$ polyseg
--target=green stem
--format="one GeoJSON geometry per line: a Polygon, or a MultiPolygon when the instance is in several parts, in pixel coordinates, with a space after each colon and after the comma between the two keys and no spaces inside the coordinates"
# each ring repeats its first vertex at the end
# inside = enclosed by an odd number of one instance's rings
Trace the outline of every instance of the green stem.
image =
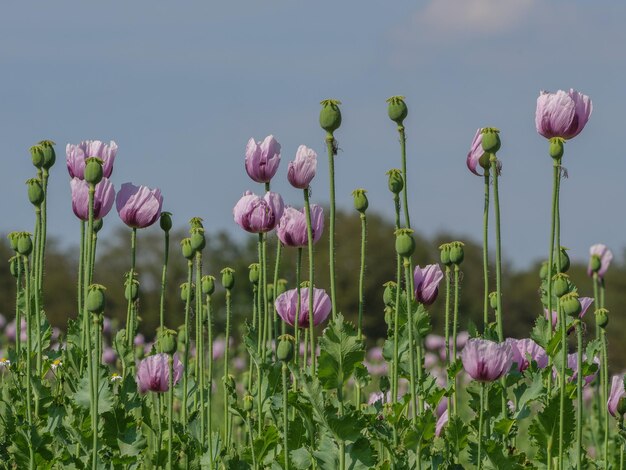
{"type": "MultiPolygon", "coordinates": [[[[274,338],[278,338],[279,334],[278,316],[277,311],[275,304],[275,300],[278,296],[277,291],[278,282],[280,266],[282,251],[282,244],[278,238],[277,239],[276,256],[274,270],[274,277],[273,281],[274,291],[274,300],[271,307],[272,312],[274,333],[274,338]]],[[[278,343],[276,340],[276,348],[278,343]]],[[[284,327],[284,322],[282,326],[284,327]]]]}
{"type": "Polygon", "coordinates": [[[407,311],[407,321],[409,341],[408,353],[410,360],[410,385],[411,407],[411,419],[414,425],[416,423],[416,415],[418,408],[416,394],[416,369],[414,353],[413,351],[415,346],[414,337],[412,311],[412,296],[411,281],[410,263],[409,259],[405,257],[403,263],[405,270],[406,303],[407,311]]]}
{"type": "Polygon", "coordinates": [[[224,362],[224,438],[225,446],[230,448],[230,418],[228,409],[229,409],[230,396],[227,385],[229,376],[229,351],[230,325],[232,304],[231,289],[226,289],[226,324],[225,339],[224,362]]]}
{"type": "Polygon", "coordinates": [[[192,283],[193,261],[188,259],[187,280],[187,295],[185,301],[185,320],[184,324],[185,348],[183,359],[183,391],[182,398],[181,421],[183,425],[187,425],[187,406],[188,384],[188,370],[190,350],[189,332],[190,328],[189,319],[190,313],[191,295],[192,283]]]}
{"type": "MultiPolygon", "coordinates": [[[[129,349],[133,348],[135,332],[134,333],[135,328],[133,315],[132,302],[133,304],[132,296],[128,295],[127,312],[127,333],[128,347],[129,349]]],[[[137,229],[132,227],[131,236],[131,267],[129,281],[131,285],[135,278],[136,249],[136,239],[137,229]]]]}
{"type": "Polygon", "coordinates": [[[497,307],[496,316],[498,336],[500,342],[504,342],[502,312],[502,303],[501,280],[502,276],[501,259],[501,231],[500,212],[499,197],[497,160],[494,154],[491,158],[491,168],[493,176],[493,189],[494,201],[495,221],[496,243],[496,280],[497,302],[497,307]]]}
{"type": "MultiPolygon", "coordinates": [[[[80,237],[79,260],[78,272],[77,293],[77,311],[78,319],[82,319],[83,305],[83,288],[85,264],[84,255],[85,257],[85,221],[81,220],[80,223],[80,237]]],[[[86,351],[85,345],[84,332],[81,332],[81,350],[86,351]]]]}
{"type": "Polygon", "coordinates": [[[155,451],[156,451],[156,455],[157,469],[159,466],[159,457],[162,444],[162,429],[161,414],[160,412],[161,408],[161,404],[160,393],[153,392],[153,396],[157,404],[153,403],[155,405],[155,415],[158,423],[157,434],[157,445],[155,451]]]}
{"type": "Polygon", "coordinates": [[[333,321],[337,317],[336,301],[335,278],[335,187],[334,164],[334,151],[333,147],[334,141],[334,135],[329,131],[326,136],[326,140],[329,163],[329,175],[330,197],[329,246],[330,285],[331,291],[332,317],[333,321]]]}
{"type": "Polygon", "coordinates": [[[21,323],[22,319],[19,300],[22,289],[22,269],[23,263],[21,257],[17,256],[17,265],[18,273],[16,281],[16,293],[15,312],[16,336],[15,340],[16,344],[16,353],[19,360],[21,353],[21,332],[22,334],[21,323]]]}
{"type": "MultiPolygon", "coordinates": [[[[295,348],[294,355],[296,367],[300,361],[300,326],[301,300],[301,266],[303,249],[299,247],[297,248],[296,267],[296,289],[297,299],[294,326],[295,348]]],[[[295,392],[297,389],[297,385],[295,379],[293,386],[295,392]]],[[[306,367],[306,360],[303,365],[303,368],[306,367]]],[[[306,343],[305,348],[306,350],[306,343]]]]}
{"type": "MultiPolygon", "coordinates": [[[[41,293],[42,269],[42,259],[41,261],[42,252],[41,247],[43,239],[42,234],[42,225],[41,208],[36,208],[36,231],[39,235],[36,240],[35,253],[35,258],[34,287],[33,291],[35,304],[35,323],[37,343],[36,360],[36,368],[37,374],[40,378],[42,374],[42,347],[41,343],[42,339],[41,334],[41,305],[40,305],[42,297],[41,293]]],[[[38,415],[38,399],[35,404],[35,414],[38,415]]]]}
{"type": "MultiPolygon", "coordinates": [[[[305,211],[307,226],[307,241],[308,249],[309,283],[308,309],[309,315],[309,334],[311,361],[310,368],[311,375],[313,378],[316,368],[316,354],[315,347],[314,324],[314,311],[313,307],[314,301],[314,261],[313,240],[311,214],[309,196],[310,196],[308,188],[304,190],[305,211]]],[[[332,300],[333,304],[332,308],[335,313],[334,298],[332,300]]]]}
{"type": "Polygon", "coordinates": [[[480,388],[481,386],[480,397],[479,424],[478,441],[478,470],[482,469],[483,460],[482,451],[483,429],[484,412],[485,404],[485,383],[481,381],[480,388]]]}
{"type": "Polygon", "coordinates": [[[202,253],[199,249],[196,253],[196,295],[195,293],[197,326],[196,331],[196,372],[196,379],[199,383],[198,392],[199,397],[198,404],[200,415],[201,442],[204,449],[204,440],[206,429],[206,416],[204,410],[204,355],[204,329],[203,325],[202,286],[202,253]]]}
{"type": "MultiPolygon", "coordinates": [[[[360,214],[361,224],[361,242],[360,261],[359,278],[358,320],[358,339],[362,341],[363,339],[362,325],[363,319],[364,297],[364,286],[365,266],[366,244],[366,240],[367,220],[364,212],[360,214]]],[[[362,391],[360,385],[357,385],[356,393],[357,399],[356,398],[357,410],[361,403],[361,395],[362,391]]]]}
{"type": "Polygon", "coordinates": [[[608,409],[606,405],[609,394],[608,361],[608,347],[606,335],[606,331],[602,329],[601,337],[602,341],[602,371],[603,405],[605,417],[604,422],[604,444],[603,448],[604,462],[604,468],[609,468],[609,424],[608,409]]]}
{"type": "MultiPolygon", "coordinates": [[[[459,296],[460,274],[460,269],[458,264],[455,264],[454,271],[454,296],[453,319],[452,349],[452,360],[457,361],[457,334],[458,324],[459,296]]],[[[455,376],[453,384],[453,416],[458,416],[458,405],[457,382],[457,377],[455,376]]]]}
{"type": "Polygon", "coordinates": [[[169,231],[165,231],[164,236],[164,257],[161,280],[160,303],[160,326],[162,330],[164,327],[164,320],[165,298],[166,285],[167,277],[167,273],[169,253],[169,242],[170,238],[169,231]]]}
{"type": "MultiPolygon", "coordinates": [[[[398,398],[399,356],[399,323],[399,313],[400,297],[402,278],[402,261],[400,255],[396,254],[396,295],[394,307],[394,350],[392,374],[393,374],[392,383],[392,400],[395,402],[398,398]]],[[[400,201],[398,193],[394,193],[395,221],[395,228],[397,231],[400,227],[400,201]]],[[[394,425],[394,444],[397,445],[398,441],[397,429],[394,425]]]]}
{"type": "Polygon", "coordinates": [[[577,320],[576,328],[577,340],[577,408],[576,429],[577,447],[576,445],[577,459],[577,469],[582,470],[582,426],[583,404],[583,399],[582,395],[583,387],[583,374],[582,370],[583,352],[583,334],[581,321],[577,320]]]}
{"type": "MultiPolygon", "coordinates": [[[[445,305],[444,335],[445,339],[446,355],[446,365],[449,365],[451,362],[450,346],[451,348],[450,339],[450,310],[451,278],[452,274],[451,271],[450,266],[446,265],[445,268],[445,284],[446,288],[445,305]]],[[[448,380],[446,377],[446,383],[448,380]]]]}
{"type": "Polygon", "coordinates": [[[207,418],[208,444],[210,459],[209,469],[213,468],[212,430],[212,403],[213,365],[213,347],[212,316],[211,296],[207,294],[206,299],[207,327],[208,355],[208,368],[207,372],[208,380],[208,388],[206,408],[207,418]]]}
{"type": "Polygon", "coordinates": [[[39,263],[40,264],[39,271],[39,278],[38,287],[41,293],[43,290],[43,275],[45,268],[45,251],[47,236],[47,200],[48,192],[47,194],[49,173],[48,169],[43,169],[42,176],[42,187],[44,194],[44,196],[41,207],[41,229],[39,263]]]}
{"type": "Polygon", "coordinates": [[[405,218],[406,228],[411,228],[408,203],[408,186],[406,156],[406,142],[405,129],[403,125],[398,125],[398,130],[400,137],[401,154],[402,164],[402,175],[404,180],[403,193],[403,206],[405,218]]]}
{"type": "Polygon", "coordinates": [[[285,470],[289,470],[289,458],[288,435],[289,424],[288,421],[288,367],[286,362],[283,362],[282,367],[283,410],[283,441],[285,460],[285,470]]]}
{"type": "Polygon", "coordinates": [[[25,255],[23,258],[25,282],[26,313],[27,325],[27,339],[26,362],[25,360],[26,368],[26,378],[27,400],[27,419],[30,428],[32,425],[32,402],[31,379],[31,362],[32,342],[31,338],[32,334],[32,314],[29,301],[30,295],[30,277],[31,275],[29,267],[29,260],[25,255]]]}
{"type": "Polygon", "coordinates": [[[168,358],[169,374],[169,381],[168,396],[169,400],[168,409],[168,469],[173,470],[173,456],[172,452],[173,430],[173,414],[174,392],[174,384],[173,377],[174,373],[173,368],[173,358],[170,354],[168,358]]]}
{"type": "Polygon", "coordinates": [[[258,465],[256,460],[256,456],[254,447],[252,444],[254,440],[252,427],[250,421],[250,413],[248,413],[245,421],[248,429],[250,444],[251,442],[250,448],[250,452],[252,457],[253,469],[256,470],[258,469],[258,465]]]}
{"type": "Polygon", "coordinates": [[[490,189],[489,187],[490,183],[489,170],[485,168],[484,173],[484,203],[483,226],[483,267],[484,289],[484,309],[483,313],[484,329],[485,331],[489,322],[488,314],[489,302],[489,278],[488,271],[489,267],[488,252],[488,231],[489,209],[489,193],[490,189]]]}
{"type": "Polygon", "coordinates": [[[261,304],[262,308],[259,312],[263,319],[264,325],[262,332],[262,340],[261,355],[264,360],[267,355],[267,343],[268,339],[267,335],[269,328],[268,301],[267,278],[267,260],[266,237],[264,233],[260,233],[259,236],[261,243],[262,257],[260,269],[261,267],[261,304]]]}

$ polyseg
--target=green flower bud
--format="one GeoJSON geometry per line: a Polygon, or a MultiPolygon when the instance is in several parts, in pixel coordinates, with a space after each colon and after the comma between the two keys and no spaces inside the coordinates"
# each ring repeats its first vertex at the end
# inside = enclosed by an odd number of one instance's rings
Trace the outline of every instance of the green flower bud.
{"type": "Polygon", "coordinates": [[[86,163],[84,173],[84,178],[88,183],[96,185],[102,180],[103,176],[103,171],[102,164],[103,166],[103,161],[95,157],[90,157],[85,160],[86,163]]]}
{"type": "Polygon", "coordinates": [[[340,110],[338,106],[342,103],[338,100],[330,99],[326,99],[321,102],[322,108],[319,117],[320,126],[329,133],[332,133],[340,127],[342,118],[340,110]]]}
{"type": "Polygon", "coordinates": [[[380,389],[383,394],[385,394],[390,390],[391,386],[388,375],[384,375],[380,377],[379,385],[380,389]]]}
{"type": "Polygon", "coordinates": [[[489,295],[489,301],[490,307],[494,310],[496,310],[498,305],[498,296],[497,292],[491,292],[489,295]]]}
{"type": "Polygon", "coordinates": [[[388,115],[391,120],[395,122],[399,125],[402,125],[403,121],[407,116],[408,112],[407,106],[404,100],[404,96],[392,96],[386,100],[388,104],[388,115]]]}
{"type": "Polygon", "coordinates": [[[160,217],[160,225],[161,229],[165,232],[169,232],[171,230],[172,226],[172,213],[164,211],[162,211],[160,217]]]}
{"type": "Polygon", "coordinates": [[[595,254],[591,256],[590,265],[592,272],[596,273],[600,270],[601,266],[601,259],[597,254],[596,256],[595,254]]]}
{"type": "Polygon", "coordinates": [[[564,146],[565,140],[560,137],[552,137],[549,142],[549,155],[554,159],[559,159],[563,156],[564,152],[564,146]]]}
{"type": "Polygon", "coordinates": [[[7,237],[9,240],[11,248],[13,251],[17,252],[17,250],[18,240],[21,234],[21,232],[20,232],[15,231],[8,234],[7,237]]]}
{"type": "Polygon", "coordinates": [[[450,243],[450,262],[456,265],[460,265],[464,259],[464,245],[461,241],[458,241],[450,243]]]}
{"type": "Polygon", "coordinates": [[[102,229],[103,225],[103,219],[101,218],[99,219],[95,219],[93,222],[93,230],[96,234],[102,229]]]}
{"type": "Polygon", "coordinates": [[[42,149],[43,157],[43,163],[42,165],[44,169],[49,169],[55,164],[56,160],[56,154],[54,148],[55,142],[48,140],[44,140],[40,142],[38,146],[42,149]]]}
{"type": "Polygon", "coordinates": [[[568,280],[569,276],[564,273],[559,273],[553,277],[553,288],[554,294],[558,297],[562,297],[570,291],[570,284],[568,280]]]}
{"type": "Polygon", "coordinates": [[[35,167],[40,169],[43,168],[44,160],[44,153],[43,148],[39,145],[34,145],[36,146],[32,146],[29,150],[30,150],[32,162],[35,167]]]}
{"type": "Polygon", "coordinates": [[[540,279],[544,280],[547,279],[548,275],[548,270],[549,272],[548,266],[548,262],[546,261],[542,263],[539,274],[540,278],[540,279]]]}
{"type": "Polygon", "coordinates": [[[106,299],[104,293],[106,289],[104,286],[97,284],[91,284],[88,288],[88,292],[85,304],[86,307],[89,312],[99,314],[103,312],[105,308],[106,303],[106,299]]]}
{"type": "Polygon", "coordinates": [[[399,194],[403,190],[404,186],[404,181],[401,170],[397,169],[392,169],[387,172],[388,178],[388,187],[391,192],[395,194],[399,194]]]}
{"type": "Polygon", "coordinates": [[[189,288],[189,283],[185,282],[179,286],[180,288],[180,296],[181,300],[185,302],[189,299],[190,303],[194,300],[195,296],[195,284],[193,283],[191,284],[191,288],[189,288]]]}
{"type": "Polygon", "coordinates": [[[487,153],[495,154],[500,148],[501,144],[499,136],[499,130],[495,128],[483,128],[481,132],[482,136],[482,146],[483,150],[487,153]]]}
{"type": "Polygon", "coordinates": [[[233,289],[235,282],[234,274],[235,270],[229,267],[227,267],[221,270],[222,278],[222,285],[223,285],[225,289],[229,290],[233,289]]]}
{"type": "Polygon", "coordinates": [[[397,284],[393,281],[389,281],[384,284],[385,288],[383,294],[383,301],[386,306],[391,306],[395,304],[396,293],[397,289],[397,284]]]}
{"type": "Polygon", "coordinates": [[[17,240],[17,251],[20,255],[25,256],[29,256],[32,251],[33,247],[31,236],[31,234],[27,232],[21,232],[17,240]]]}
{"type": "Polygon", "coordinates": [[[452,262],[450,258],[450,254],[451,246],[449,243],[444,243],[446,244],[443,244],[439,247],[440,251],[440,259],[441,263],[445,266],[451,266],[452,262]]]}
{"type": "Polygon", "coordinates": [[[191,232],[191,245],[192,249],[196,252],[201,251],[205,248],[206,244],[206,240],[204,234],[204,229],[200,228],[194,228],[191,232]]]}
{"type": "Polygon", "coordinates": [[[185,238],[180,241],[182,253],[185,258],[189,260],[192,260],[195,254],[195,252],[192,245],[191,238],[185,238]]]}
{"type": "Polygon", "coordinates": [[[243,410],[248,413],[252,411],[253,409],[254,402],[254,398],[250,395],[245,395],[243,398],[243,410]]]}
{"type": "Polygon", "coordinates": [[[180,351],[184,351],[187,339],[186,328],[186,327],[184,323],[178,327],[178,333],[177,337],[178,343],[177,349],[180,351]]]}
{"type": "Polygon", "coordinates": [[[160,326],[157,331],[157,341],[158,349],[164,353],[171,355],[175,353],[177,349],[177,332],[174,330],[166,328],[161,329],[160,326]]]}
{"type": "Polygon", "coordinates": [[[260,267],[259,263],[253,263],[249,265],[249,281],[254,285],[258,285],[260,277],[260,267]]]}
{"type": "Polygon", "coordinates": [[[609,321],[608,314],[609,313],[607,309],[603,308],[600,308],[595,310],[595,315],[596,323],[600,328],[605,329],[608,325],[609,321]]]}
{"type": "Polygon", "coordinates": [[[39,207],[44,200],[44,192],[39,179],[37,178],[32,178],[26,181],[28,192],[28,198],[31,203],[35,206],[39,207]]]}
{"type": "Polygon", "coordinates": [[[396,251],[399,255],[406,258],[410,257],[413,253],[416,246],[415,241],[412,235],[413,230],[409,229],[397,229],[396,232],[396,241],[395,245],[396,251]]]}
{"type": "Polygon", "coordinates": [[[20,262],[19,256],[14,256],[9,259],[10,266],[10,271],[11,275],[15,278],[17,278],[19,274],[19,270],[20,262]]]}
{"type": "Polygon", "coordinates": [[[574,292],[569,292],[571,293],[566,294],[560,298],[560,305],[567,316],[576,317],[581,313],[582,307],[578,298],[578,294],[574,292]]]}
{"type": "Polygon", "coordinates": [[[195,229],[203,229],[203,219],[199,217],[194,217],[189,220],[190,227],[190,234],[195,229]]]}
{"type": "MultiPolygon", "coordinates": [[[[278,279],[276,288],[275,289],[276,293],[276,297],[280,296],[283,293],[287,291],[287,289],[288,283],[286,279],[278,279]]],[[[274,300],[274,298],[271,299],[274,300]]]]}
{"type": "Polygon", "coordinates": [[[278,359],[283,362],[290,362],[294,355],[294,346],[293,339],[288,335],[284,335],[279,338],[280,340],[278,345],[276,354],[278,359]]]}
{"type": "Polygon", "coordinates": [[[570,260],[568,255],[567,252],[568,248],[562,247],[561,246],[559,255],[560,267],[560,272],[564,273],[568,271],[570,267],[570,260]]]}
{"type": "Polygon", "coordinates": [[[202,294],[206,296],[208,295],[212,295],[214,293],[215,289],[215,277],[210,275],[206,275],[201,278],[201,286],[202,294]]]}
{"type": "Polygon", "coordinates": [[[362,214],[364,214],[368,207],[368,199],[366,195],[366,189],[355,189],[352,193],[354,200],[354,206],[356,210],[362,214]]]}

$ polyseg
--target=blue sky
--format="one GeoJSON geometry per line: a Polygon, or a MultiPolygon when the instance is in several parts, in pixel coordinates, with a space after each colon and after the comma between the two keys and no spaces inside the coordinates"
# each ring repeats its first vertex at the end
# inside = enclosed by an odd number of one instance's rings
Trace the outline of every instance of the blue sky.
{"type": "MultiPolygon", "coordinates": [[[[384,172],[400,165],[396,130],[386,115],[386,97],[405,94],[409,108],[407,127],[412,222],[417,230],[430,236],[444,229],[480,240],[482,219],[482,180],[466,170],[465,157],[476,128],[491,125],[501,129],[503,173],[500,182],[505,257],[521,268],[544,255],[548,241],[551,165],[546,142],[533,128],[538,91],[575,88],[591,96],[595,109],[583,133],[567,144],[564,165],[570,174],[562,189],[562,239],[574,258],[586,259],[589,245],[603,241],[621,255],[625,234],[626,166],[621,143],[626,123],[626,30],[626,6],[616,2],[513,0],[446,0],[375,2],[322,1],[178,2],[136,0],[132,2],[12,2],[4,4],[0,16],[0,137],[2,141],[0,231],[32,229],[34,216],[26,198],[25,180],[34,176],[27,149],[42,138],[56,140],[59,163],[52,169],[49,232],[67,245],[78,242],[78,225],[71,210],[69,180],[64,164],[64,144],[85,139],[115,140],[120,145],[112,180],[117,188],[126,181],[160,187],[176,224],[185,224],[191,216],[203,216],[207,229],[226,229],[241,236],[232,219],[232,206],[246,189],[261,191],[244,173],[243,158],[247,138],[274,134],[283,146],[281,167],[273,185],[289,204],[301,205],[301,194],[286,183],[286,168],[300,143],[314,148],[320,155],[318,174],[313,184],[313,202],[327,203],[328,175],[323,136],[317,122],[320,100],[333,97],[342,100],[343,124],[337,135],[341,151],[336,162],[338,205],[352,208],[351,190],[366,187],[372,210],[389,213],[392,207],[384,172]]],[[[121,224],[114,209],[105,220],[105,231],[121,224]]]]}

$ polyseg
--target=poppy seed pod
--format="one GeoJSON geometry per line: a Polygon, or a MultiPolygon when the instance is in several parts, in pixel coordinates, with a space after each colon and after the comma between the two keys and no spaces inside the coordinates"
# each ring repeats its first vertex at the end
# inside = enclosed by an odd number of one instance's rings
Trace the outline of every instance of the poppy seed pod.
{"type": "Polygon", "coordinates": [[[201,286],[202,294],[206,296],[207,295],[211,295],[214,293],[215,289],[215,280],[214,276],[208,275],[206,275],[201,278],[201,286]]]}
{"type": "Polygon", "coordinates": [[[449,266],[453,264],[450,258],[450,254],[451,246],[449,243],[444,243],[446,244],[443,244],[439,247],[440,251],[440,259],[441,263],[445,266],[449,266]]]}
{"type": "Polygon", "coordinates": [[[613,255],[610,249],[604,244],[595,244],[590,247],[590,254],[591,256],[589,265],[587,271],[588,276],[592,277],[595,272],[599,278],[602,279],[606,273],[610,265],[613,258],[613,255]],[[599,261],[600,266],[596,265],[599,261]]]}
{"type": "Polygon", "coordinates": [[[464,258],[464,244],[458,241],[450,243],[450,260],[454,265],[459,265],[463,262],[464,258]]]}
{"type": "Polygon", "coordinates": [[[55,164],[56,160],[56,154],[54,148],[55,143],[50,140],[44,140],[39,142],[38,146],[42,149],[43,157],[43,163],[42,165],[44,169],[49,169],[55,164]]]}
{"type": "MultiPolygon", "coordinates": [[[[275,291],[276,297],[287,291],[288,284],[286,279],[278,279],[275,291]]],[[[274,297],[272,297],[272,300],[274,300],[274,297]]]]}
{"type": "Polygon", "coordinates": [[[177,332],[174,330],[166,328],[159,328],[157,332],[157,342],[159,350],[164,353],[171,355],[175,353],[177,349],[177,332]]]}
{"type": "Polygon", "coordinates": [[[13,231],[15,232],[11,232],[6,236],[9,240],[11,248],[13,251],[17,252],[17,246],[19,237],[21,233],[22,232],[13,231]]]}
{"type": "Polygon", "coordinates": [[[194,300],[195,296],[195,287],[194,283],[191,284],[191,288],[189,288],[189,283],[186,282],[180,285],[180,296],[181,300],[186,302],[188,299],[191,303],[194,300]]]}
{"type": "Polygon", "coordinates": [[[252,411],[253,409],[254,402],[254,398],[250,395],[245,395],[243,398],[243,410],[248,413],[252,411]]]}
{"type": "Polygon", "coordinates": [[[493,310],[497,310],[498,296],[497,292],[494,291],[489,294],[489,302],[490,306],[493,310]]]}
{"type": "Polygon", "coordinates": [[[354,207],[359,213],[364,214],[368,207],[368,200],[366,194],[366,190],[362,189],[357,189],[352,192],[354,199],[354,207]]]}
{"type": "Polygon", "coordinates": [[[33,165],[37,168],[43,168],[44,159],[44,155],[43,148],[39,145],[34,145],[36,146],[32,146],[29,150],[31,154],[31,158],[33,165]]]}
{"type": "Polygon", "coordinates": [[[124,294],[127,301],[135,302],[139,297],[139,281],[135,278],[131,279],[133,280],[127,279],[125,283],[125,292],[124,294]]]}
{"type": "Polygon", "coordinates": [[[342,104],[339,100],[331,99],[327,99],[322,101],[321,102],[322,108],[319,117],[320,126],[329,133],[332,133],[340,127],[342,119],[341,113],[338,105],[342,104]]]}
{"type": "Polygon", "coordinates": [[[27,232],[21,232],[17,240],[17,251],[20,255],[25,256],[29,256],[32,251],[33,247],[32,241],[31,234],[27,232]]]}
{"type": "Polygon", "coordinates": [[[192,260],[195,254],[195,252],[192,246],[191,238],[184,238],[180,243],[183,256],[188,260],[192,260]]]}
{"type": "Polygon", "coordinates": [[[386,306],[392,306],[395,302],[396,292],[397,288],[397,284],[393,281],[389,281],[384,284],[385,288],[383,294],[383,301],[386,306]]]}
{"type": "Polygon", "coordinates": [[[260,277],[260,267],[259,263],[253,263],[249,265],[249,281],[254,285],[258,285],[260,277]]]}
{"type": "Polygon", "coordinates": [[[499,136],[499,130],[495,128],[483,128],[481,132],[482,136],[482,147],[485,152],[495,154],[500,148],[501,144],[499,136]]]}
{"type": "Polygon", "coordinates": [[[548,262],[543,262],[541,265],[539,273],[540,279],[544,280],[547,279],[548,275],[548,262]]]}
{"type": "Polygon", "coordinates": [[[95,185],[99,183],[102,179],[104,175],[103,168],[103,161],[99,159],[94,157],[90,157],[85,160],[86,163],[84,173],[85,181],[91,184],[95,185]]]}
{"type": "Polygon", "coordinates": [[[416,245],[413,236],[412,237],[413,230],[409,229],[397,229],[396,232],[396,240],[395,245],[396,251],[399,255],[403,257],[408,258],[413,254],[416,245]]]}
{"type": "Polygon", "coordinates": [[[291,361],[294,355],[294,347],[293,340],[287,335],[282,335],[280,339],[277,349],[277,358],[281,361],[287,363],[291,361]]]}
{"type": "Polygon", "coordinates": [[[561,273],[564,273],[568,271],[570,267],[570,261],[569,257],[567,253],[567,248],[561,246],[559,254],[560,270],[561,273]]]}
{"type": "Polygon", "coordinates": [[[404,96],[392,96],[386,100],[388,104],[388,115],[391,120],[395,122],[399,125],[402,125],[403,121],[408,115],[408,109],[406,104],[404,100],[404,96]]]}
{"type": "Polygon", "coordinates": [[[401,170],[397,169],[392,169],[387,172],[388,178],[388,187],[391,192],[395,194],[399,194],[403,190],[404,186],[404,182],[401,170]]]}
{"type": "Polygon", "coordinates": [[[196,252],[201,251],[205,248],[206,244],[206,240],[204,234],[204,228],[194,228],[191,232],[191,245],[192,249],[196,252]]]}
{"type": "Polygon", "coordinates": [[[608,314],[609,313],[607,309],[603,308],[600,308],[595,311],[595,315],[596,323],[600,328],[605,329],[608,325],[609,321],[608,314]]]}
{"type": "Polygon", "coordinates": [[[554,159],[559,159],[563,156],[564,152],[564,146],[565,140],[559,137],[555,137],[550,139],[549,148],[549,155],[554,159]]]}
{"type": "Polygon", "coordinates": [[[602,266],[601,259],[599,256],[594,254],[591,257],[589,265],[590,270],[594,273],[598,272],[602,266]]]}
{"type": "Polygon", "coordinates": [[[35,206],[40,206],[44,200],[44,192],[39,179],[37,178],[32,178],[26,181],[28,193],[28,198],[31,203],[35,206]]]}
{"type": "Polygon", "coordinates": [[[553,283],[554,293],[557,297],[562,297],[570,291],[569,281],[568,280],[569,276],[564,273],[559,273],[553,277],[554,285],[553,283]]]}
{"type": "Polygon", "coordinates": [[[560,305],[563,310],[565,314],[571,317],[577,317],[582,310],[581,304],[578,298],[578,294],[573,292],[564,295],[560,299],[560,305]]]}
{"type": "Polygon", "coordinates": [[[106,299],[104,293],[106,289],[104,286],[97,284],[91,284],[88,289],[88,292],[85,304],[85,306],[89,312],[99,314],[103,312],[105,308],[106,303],[106,299]]]}
{"type": "Polygon", "coordinates": [[[234,287],[235,281],[234,274],[235,270],[229,267],[227,267],[221,270],[222,278],[222,285],[223,285],[225,289],[230,290],[234,287]]]}
{"type": "Polygon", "coordinates": [[[160,216],[160,225],[161,229],[165,232],[169,232],[171,230],[172,226],[172,217],[171,219],[172,214],[170,213],[171,212],[163,211],[160,216]]]}
{"type": "Polygon", "coordinates": [[[93,221],[93,229],[94,233],[97,233],[102,229],[103,225],[103,219],[101,218],[93,221]]]}

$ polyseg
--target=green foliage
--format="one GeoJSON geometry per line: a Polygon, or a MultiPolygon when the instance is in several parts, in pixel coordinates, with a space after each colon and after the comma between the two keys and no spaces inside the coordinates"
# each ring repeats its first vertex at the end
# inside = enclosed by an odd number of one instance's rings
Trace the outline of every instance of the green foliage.
{"type": "MultiPolygon", "coordinates": [[[[552,449],[552,457],[558,452],[559,444],[559,427],[560,413],[559,398],[558,394],[548,400],[542,411],[539,412],[532,422],[529,429],[529,434],[536,446],[537,452],[537,458],[541,463],[546,463],[548,449],[552,449]]],[[[575,418],[573,402],[566,399],[564,411],[564,423],[563,446],[566,448],[571,445],[575,429],[575,418]]]]}

